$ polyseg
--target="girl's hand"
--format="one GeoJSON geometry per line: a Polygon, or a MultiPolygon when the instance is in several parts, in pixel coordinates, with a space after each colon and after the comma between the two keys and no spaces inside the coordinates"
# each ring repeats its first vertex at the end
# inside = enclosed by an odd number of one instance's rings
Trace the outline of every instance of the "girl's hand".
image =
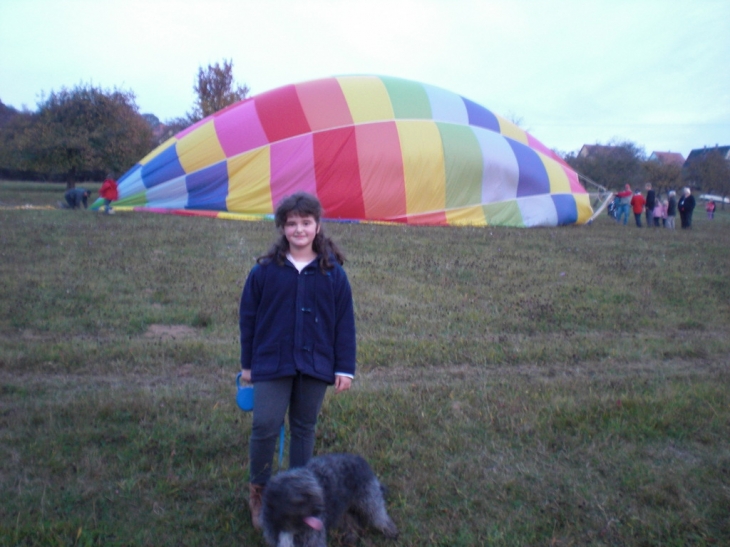
{"type": "Polygon", "coordinates": [[[335,382],[335,393],[337,394],[350,389],[352,381],[352,379],[346,376],[336,375],[335,382]]]}
{"type": "Polygon", "coordinates": [[[242,369],[241,372],[241,379],[242,381],[247,383],[251,383],[251,370],[242,369]]]}

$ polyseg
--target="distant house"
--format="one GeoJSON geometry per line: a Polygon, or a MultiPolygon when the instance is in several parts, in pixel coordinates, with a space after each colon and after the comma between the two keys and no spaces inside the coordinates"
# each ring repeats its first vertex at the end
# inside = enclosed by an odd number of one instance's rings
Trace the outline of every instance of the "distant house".
{"type": "MultiPolygon", "coordinates": [[[[683,175],[689,186],[699,189],[702,186],[701,181],[694,179],[692,175],[692,169],[691,167],[694,162],[703,160],[710,154],[719,154],[726,162],[730,167],[730,145],[725,146],[705,147],[698,149],[693,149],[688,156],[682,167],[683,175]]],[[[705,198],[708,199],[712,199],[716,196],[712,196],[711,198],[705,198]]],[[[712,188],[708,188],[705,190],[709,190],[712,188]]]]}
{"type": "Polygon", "coordinates": [[[578,157],[587,159],[600,157],[602,158],[609,157],[624,150],[622,147],[603,145],[586,145],[588,144],[582,146],[582,147],[578,154],[578,157]]]}
{"type": "Polygon", "coordinates": [[[649,156],[648,161],[652,161],[662,165],[675,165],[679,167],[683,166],[685,162],[684,156],[680,153],[666,152],[661,152],[655,151],[649,156]]]}
{"type": "Polygon", "coordinates": [[[685,167],[694,161],[702,158],[706,155],[710,153],[719,152],[725,160],[730,162],[730,145],[725,146],[705,147],[701,149],[694,149],[692,150],[684,163],[685,167]]]}

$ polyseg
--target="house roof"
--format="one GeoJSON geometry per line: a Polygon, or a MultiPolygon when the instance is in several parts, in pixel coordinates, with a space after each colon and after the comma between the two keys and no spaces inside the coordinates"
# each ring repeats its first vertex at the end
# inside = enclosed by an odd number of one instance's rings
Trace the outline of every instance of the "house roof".
{"type": "Polygon", "coordinates": [[[686,164],[701,158],[710,153],[719,152],[726,160],[730,161],[730,144],[725,146],[706,147],[699,149],[693,149],[690,153],[685,163],[686,164]]]}
{"type": "Polygon", "coordinates": [[[592,145],[584,144],[577,156],[585,158],[592,157],[606,157],[612,155],[622,148],[620,147],[604,145],[592,145]]]}
{"type": "Polygon", "coordinates": [[[684,164],[685,160],[684,156],[680,153],[653,151],[649,158],[650,161],[655,161],[660,164],[665,165],[676,165],[680,167],[684,164]]]}

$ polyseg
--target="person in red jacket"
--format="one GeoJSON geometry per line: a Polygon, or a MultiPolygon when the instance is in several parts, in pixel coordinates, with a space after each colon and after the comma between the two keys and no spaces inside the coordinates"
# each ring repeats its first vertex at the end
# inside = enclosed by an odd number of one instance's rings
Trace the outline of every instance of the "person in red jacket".
{"type": "Polygon", "coordinates": [[[111,202],[118,200],[118,186],[111,173],[109,174],[104,181],[99,191],[100,197],[104,199],[104,212],[107,214],[112,214],[111,202]]]}
{"type": "Polygon", "coordinates": [[[641,221],[642,213],[643,213],[646,201],[642,195],[640,190],[636,190],[636,191],[630,202],[635,218],[637,227],[642,227],[641,221]]]}
{"type": "Polygon", "coordinates": [[[618,204],[616,220],[618,224],[623,216],[623,224],[626,225],[628,220],[629,212],[629,207],[632,195],[630,184],[626,184],[624,190],[615,194],[619,199],[619,204],[618,204]]]}

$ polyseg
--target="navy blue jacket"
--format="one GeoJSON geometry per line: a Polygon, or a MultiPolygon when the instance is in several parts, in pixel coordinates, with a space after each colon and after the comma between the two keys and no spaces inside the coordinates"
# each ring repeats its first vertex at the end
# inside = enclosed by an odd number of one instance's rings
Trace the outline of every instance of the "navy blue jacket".
{"type": "Polygon", "coordinates": [[[673,197],[669,197],[668,202],[667,216],[676,216],[676,211],[677,203],[675,198],[673,197]]]}
{"type": "Polygon", "coordinates": [[[82,188],[72,188],[65,192],[64,196],[68,204],[72,208],[80,208],[83,203],[84,208],[86,209],[88,205],[88,199],[89,193],[86,189],[82,188]]]}
{"type": "Polygon", "coordinates": [[[279,266],[275,259],[265,264],[257,264],[250,272],[242,293],[239,314],[242,368],[251,370],[253,382],[293,376],[298,372],[333,384],[336,372],[354,375],[356,364],[356,339],[353,304],[350,284],[343,268],[338,264],[324,274],[319,268],[319,258],[304,268],[301,273],[288,261],[279,266]]]}
{"type": "Polygon", "coordinates": [[[654,208],[656,204],[655,190],[648,190],[647,192],[645,205],[645,209],[653,211],[654,208]]]}

